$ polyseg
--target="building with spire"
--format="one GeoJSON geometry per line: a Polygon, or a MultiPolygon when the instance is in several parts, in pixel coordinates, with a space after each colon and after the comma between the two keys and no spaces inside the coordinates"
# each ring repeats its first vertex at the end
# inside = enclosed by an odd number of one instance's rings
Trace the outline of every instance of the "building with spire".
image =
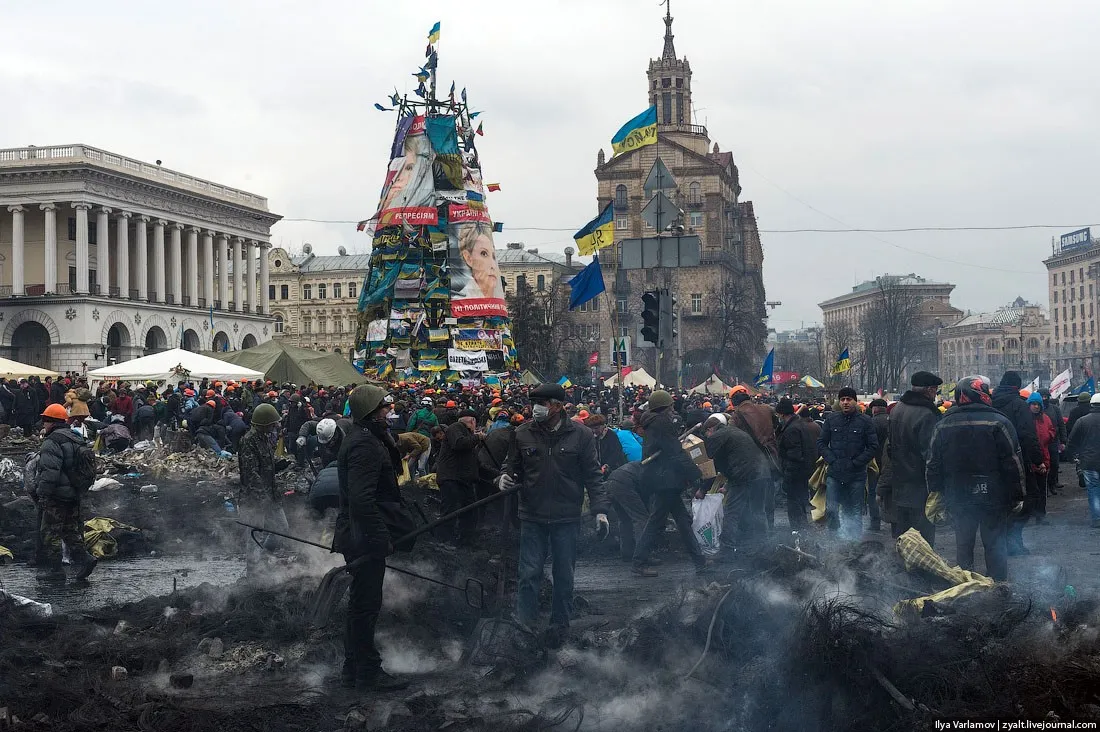
{"type": "MultiPolygon", "coordinates": [[[[750,379],[755,374],[766,334],[761,242],[751,201],[742,201],[738,170],[732,152],[722,151],[705,126],[697,124],[692,109],[692,72],[688,58],[677,56],[672,29],[673,19],[669,8],[664,16],[665,32],[661,57],[650,60],[647,73],[647,99],[657,110],[658,142],[607,158],[601,149],[597,155],[597,211],[614,204],[616,243],[599,253],[605,281],[615,301],[614,314],[600,310],[600,332],[631,339],[630,360],[656,373],[656,350],[640,339],[642,293],[667,286],[675,297],[680,314],[678,343],[674,353],[663,353],[660,380],[668,385],[701,381],[717,369],[724,377],[750,379]]],[[[600,369],[611,367],[610,339],[604,336],[600,356],[600,369]]]]}

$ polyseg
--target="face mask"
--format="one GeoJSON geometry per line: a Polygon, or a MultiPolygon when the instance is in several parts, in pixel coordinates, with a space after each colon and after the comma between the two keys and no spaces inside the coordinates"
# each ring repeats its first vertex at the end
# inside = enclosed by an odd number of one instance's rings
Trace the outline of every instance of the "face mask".
{"type": "Polygon", "coordinates": [[[542,422],[550,418],[550,411],[549,406],[542,404],[536,404],[532,406],[532,414],[535,421],[542,422]]]}

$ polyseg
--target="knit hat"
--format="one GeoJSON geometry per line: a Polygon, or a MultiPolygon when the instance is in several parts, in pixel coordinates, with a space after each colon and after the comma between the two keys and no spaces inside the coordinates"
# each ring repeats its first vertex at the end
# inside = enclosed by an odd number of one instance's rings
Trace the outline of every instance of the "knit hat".
{"type": "Polygon", "coordinates": [[[878,407],[885,408],[889,406],[887,400],[880,398],[876,398],[870,402],[869,407],[874,408],[878,407]]]}
{"type": "Polygon", "coordinates": [[[1039,404],[1041,407],[1043,404],[1043,399],[1041,394],[1036,391],[1031,393],[1027,398],[1028,404],[1039,404]]]}
{"type": "Polygon", "coordinates": [[[794,414],[793,404],[790,399],[783,397],[779,402],[776,408],[776,413],[779,415],[790,415],[794,414]]]}
{"type": "Polygon", "coordinates": [[[838,393],[838,400],[847,397],[853,399],[857,399],[857,394],[854,388],[850,387],[842,387],[838,393]]]}
{"type": "Polygon", "coordinates": [[[1000,381],[1000,386],[1011,387],[1016,389],[1020,389],[1022,385],[1022,377],[1017,371],[1006,371],[1003,375],[1000,381]]]}

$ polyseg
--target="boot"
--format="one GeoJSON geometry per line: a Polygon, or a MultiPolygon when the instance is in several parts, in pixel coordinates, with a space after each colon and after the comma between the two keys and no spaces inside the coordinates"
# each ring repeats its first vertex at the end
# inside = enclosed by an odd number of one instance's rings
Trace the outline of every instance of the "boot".
{"type": "Polygon", "coordinates": [[[340,674],[340,687],[348,689],[352,689],[356,688],[356,671],[354,661],[350,659],[345,659],[340,674]]]}
{"type": "Polygon", "coordinates": [[[74,565],[79,568],[75,575],[75,580],[84,580],[92,573],[98,564],[98,560],[96,559],[81,546],[78,553],[75,551],[72,558],[74,565]]]}
{"type": "Polygon", "coordinates": [[[409,681],[392,676],[380,668],[364,674],[357,674],[355,684],[356,691],[376,691],[380,692],[395,691],[405,689],[409,686],[409,681]]]}
{"type": "Polygon", "coordinates": [[[1023,526],[1019,522],[1009,528],[1007,539],[1008,550],[1007,552],[1009,556],[1025,556],[1031,553],[1025,546],[1023,542],[1022,534],[1023,526]]]}

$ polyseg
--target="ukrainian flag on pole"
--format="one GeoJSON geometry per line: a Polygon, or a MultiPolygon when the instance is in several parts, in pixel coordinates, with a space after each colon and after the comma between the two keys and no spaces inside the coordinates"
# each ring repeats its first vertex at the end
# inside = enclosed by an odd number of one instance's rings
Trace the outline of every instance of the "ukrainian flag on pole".
{"type": "Polygon", "coordinates": [[[593,254],[598,250],[611,245],[614,241],[615,231],[613,208],[613,203],[609,203],[602,212],[574,235],[574,239],[578,246],[579,254],[585,256],[593,254]]]}
{"type": "Polygon", "coordinates": [[[833,368],[832,373],[834,375],[840,374],[851,370],[851,366],[849,349],[845,348],[838,358],[833,368]]]}
{"type": "Polygon", "coordinates": [[[441,22],[436,22],[431,29],[428,35],[428,39],[429,43],[435,43],[439,41],[440,35],[441,22]]]}
{"type": "Polygon", "coordinates": [[[613,155],[657,143],[657,113],[656,106],[652,105],[644,112],[632,119],[622,126],[612,139],[613,155]]]}

